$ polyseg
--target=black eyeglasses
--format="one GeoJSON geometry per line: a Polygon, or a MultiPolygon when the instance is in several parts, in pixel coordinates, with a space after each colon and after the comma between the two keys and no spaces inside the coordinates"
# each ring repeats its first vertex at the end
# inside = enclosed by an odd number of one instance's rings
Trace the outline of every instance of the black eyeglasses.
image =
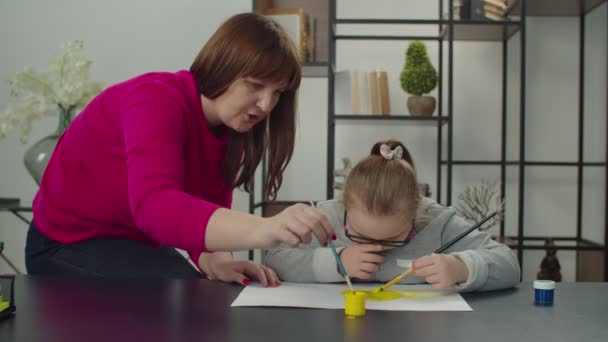
{"type": "Polygon", "coordinates": [[[344,211],[343,225],[345,236],[350,240],[354,242],[366,244],[377,244],[385,246],[394,247],[399,247],[404,246],[410,242],[416,235],[412,225],[407,237],[403,240],[378,240],[360,236],[352,234],[348,231],[347,224],[347,210],[344,211]]]}

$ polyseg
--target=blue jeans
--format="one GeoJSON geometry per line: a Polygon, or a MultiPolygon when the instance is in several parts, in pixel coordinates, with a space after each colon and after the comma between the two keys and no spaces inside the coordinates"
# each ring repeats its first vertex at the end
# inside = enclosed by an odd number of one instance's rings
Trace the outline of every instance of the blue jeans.
{"type": "Polygon", "coordinates": [[[84,277],[93,278],[97,277],[120,278],[202,278],[203,274],[197,271],[179,252],[168,246],[157,248],[136,240],[120,238],[94,238],[70,244],[63,244],[48,238],[39,231],[32,222],[28,231],[25,250],[26,267],[29,274],[36,275],[67,277],[84,277]]]}

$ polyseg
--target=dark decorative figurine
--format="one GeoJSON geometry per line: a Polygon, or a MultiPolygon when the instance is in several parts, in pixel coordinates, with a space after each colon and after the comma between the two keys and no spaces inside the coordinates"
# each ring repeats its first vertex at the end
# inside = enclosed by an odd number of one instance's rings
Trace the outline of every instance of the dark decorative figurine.
{"type": "Polygon", "coordinates": [[[537,280],[552,280],[556,282],[560,282],[562,277],[560,270],[561,268],[559,261],[557,258],[556,253],[557,251],[554,244],[553,239],[547,238],[545,242],[546,255],[541,262],[540,266],[540,270],[537,274],[537,280]]]}

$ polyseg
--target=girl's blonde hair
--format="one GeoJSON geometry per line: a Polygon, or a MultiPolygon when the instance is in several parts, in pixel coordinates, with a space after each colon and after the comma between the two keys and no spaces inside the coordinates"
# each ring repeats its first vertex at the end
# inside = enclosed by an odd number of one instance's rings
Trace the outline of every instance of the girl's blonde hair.
{"type": "Polygon", "coordinates": [[[415,164],[408,149],[399,140],[387,140],[378,142],[372,147],[370,155],[356,164],[349,174],[344,187],[343,198],[345,207],[351,207],[360,202],[369,213],[375,215],[393,215],[401,213],[405,216],[416,214],[421,197],[418,190],[415,164]],[[381,145],[388,145],[392,151],[399,146],[403,149],[402,159],[387,159],[380,154],[381,145]]]}

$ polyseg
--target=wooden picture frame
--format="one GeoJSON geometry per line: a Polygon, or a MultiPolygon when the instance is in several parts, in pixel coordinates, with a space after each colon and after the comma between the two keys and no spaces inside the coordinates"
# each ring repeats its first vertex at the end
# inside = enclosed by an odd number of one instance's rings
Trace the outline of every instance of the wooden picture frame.
{"type": "Polygon", "coordinates": [[[282,26],[285,31],[292,39],[302,62],[306,61],[307,49],[307,19],[303,8],[270,8],[263,10],[261,14],[272,19],[282,26]]]}

